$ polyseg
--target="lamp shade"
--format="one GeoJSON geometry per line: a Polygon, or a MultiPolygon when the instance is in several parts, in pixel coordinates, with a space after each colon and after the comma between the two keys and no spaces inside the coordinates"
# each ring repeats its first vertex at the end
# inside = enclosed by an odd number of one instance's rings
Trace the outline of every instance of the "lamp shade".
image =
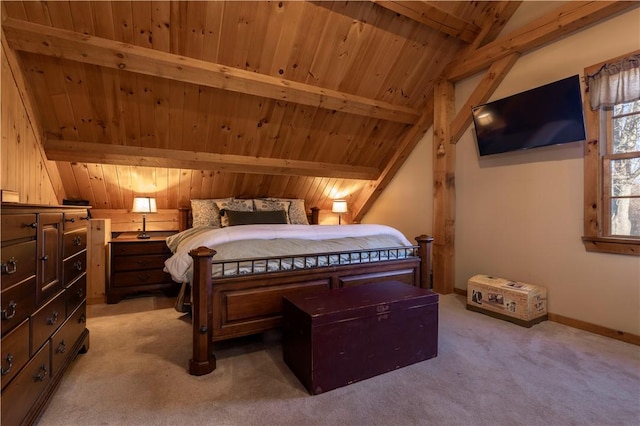
{"type": "Polygon", "coordinates": [[[132,213],[157,213],[156,199],[152,197],[134,197],[133,204],[132,213]]]}
{"type": "Polygon", "coordinates": [[[332,212],[335,213],[345,213],[349,210],[347,208],[347,204],[346,200],[335,200],[333,201],[332,212]]]}

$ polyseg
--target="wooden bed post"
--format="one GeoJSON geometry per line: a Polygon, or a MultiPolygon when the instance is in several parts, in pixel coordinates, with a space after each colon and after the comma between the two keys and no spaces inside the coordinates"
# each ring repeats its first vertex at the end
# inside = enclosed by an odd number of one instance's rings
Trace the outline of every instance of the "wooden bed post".
{"type": "Polygon", "coordinates": [[[320,208],[316,207],[312,207],[311,210],[311,214],[309,218],[308,218],[311,225],[315,224],[315,225],[319,224],[319,216],[320,208]]]}
{"type": "Polygon", "coordinates": [[[431,278],[430,274],[431,268],[431,244],[434,238],[427,235],[423,234],[415,238],[418,244],[418,254],[421,260],[420,265],[420,287],[422,288],[431,289],[431,278]]]}
{"type": "Polygon", "coordinates": [[[193,356],[189,363],[189,374],[198,376],[208,374],[216,368],[216,359],[212,351],[213,304],[212,295],[212,258],[217,252],[204,246],[190,251],[189,255],[193,258],[192,307],[193,349],[193,356]]]}

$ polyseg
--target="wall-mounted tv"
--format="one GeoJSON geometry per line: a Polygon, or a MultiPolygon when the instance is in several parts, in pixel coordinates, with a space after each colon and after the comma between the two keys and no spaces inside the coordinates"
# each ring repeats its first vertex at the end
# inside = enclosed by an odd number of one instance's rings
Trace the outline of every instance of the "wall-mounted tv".
{"type": "Polygon", "coordinates": [[[570,77],[473,108],[472,112],[479,154],[481,156],[496,154],[511,151],[586,140],[582,100],[579,75],[570,77]]]}

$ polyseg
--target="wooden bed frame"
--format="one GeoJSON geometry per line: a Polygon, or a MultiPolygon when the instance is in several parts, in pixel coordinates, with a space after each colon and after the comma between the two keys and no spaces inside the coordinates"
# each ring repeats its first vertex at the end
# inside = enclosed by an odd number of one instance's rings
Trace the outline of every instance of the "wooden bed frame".
{"type": "Polygon", "coordinates": [[[193,278],[191,296],[193,339],[193,355],[189,362],[188,372],[193,375],[206,375],[216,368],[216,358],[212,351],[214,342],[263,332],[282,326],[282,296],[371,283],[375,282],[393,280],[424,288],[431,288],[430,269],[430,256],[432,237],[422,235],[417,237],[416,256],[394,260],[290,270],[258,274],[212,278],[212,267],[215,250],[203,247],[192,250],[189,254],[193,259],[193,278]]]}

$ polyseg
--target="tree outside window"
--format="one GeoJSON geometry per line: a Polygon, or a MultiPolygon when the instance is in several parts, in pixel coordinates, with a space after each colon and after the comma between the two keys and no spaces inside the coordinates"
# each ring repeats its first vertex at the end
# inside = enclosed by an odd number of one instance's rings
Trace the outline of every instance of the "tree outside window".
{"type": "Polygon", "coordinates": [[[607,135],[607,153],[604,157],[604,170],[608,170],[609,183],[607,194],[607,204],[610,210],[610,235],[640,237],[640,101],[636,101],[615,105],[612,111],[603,114],[607,123],[604,127],[612,130],[607,135]]]}

